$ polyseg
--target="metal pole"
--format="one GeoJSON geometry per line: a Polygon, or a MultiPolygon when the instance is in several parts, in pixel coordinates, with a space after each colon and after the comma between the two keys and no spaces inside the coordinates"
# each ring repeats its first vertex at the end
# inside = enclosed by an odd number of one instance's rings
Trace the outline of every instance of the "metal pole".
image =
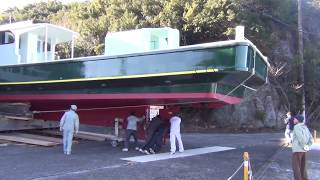
{"type": "Polygon", "coordinates": [[[119,118],[116,117],[115,120],[115,136],[118,137],[119,137],[119,118]]]}
{"type": "Polygon", "coordinates": [[[299,65],[299,75],[298,82],[302,85],[301,90],[300,108],[303,116],[304,116],[304,122],[308,122],[306,121],[305,106],[305,93],[304,74],[304,66],[303,47],[303,36],[302,17],[302,11],[301,6],[302,0],[298,0],[298,47],[299,65]]]}

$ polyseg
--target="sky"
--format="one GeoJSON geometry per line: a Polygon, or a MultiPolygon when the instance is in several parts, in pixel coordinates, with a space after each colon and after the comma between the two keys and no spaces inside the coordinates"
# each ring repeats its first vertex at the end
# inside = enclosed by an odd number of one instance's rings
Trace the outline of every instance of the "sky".
{"type": "MultiPolygon", "coordinates": [[[[1,12],[8,9],[8,8],[15,7],[21,8],[29,4],[32,4],[38,2],[46,2],[50,0],[0,0],[1,5],[0,8],[0,12],[1,12]]],[[[61,2],[66,4],[68,3],[75,2],[79,1],[77,2],[86,1],[84,0],[58,0],[61,1],[61,2]]]]}

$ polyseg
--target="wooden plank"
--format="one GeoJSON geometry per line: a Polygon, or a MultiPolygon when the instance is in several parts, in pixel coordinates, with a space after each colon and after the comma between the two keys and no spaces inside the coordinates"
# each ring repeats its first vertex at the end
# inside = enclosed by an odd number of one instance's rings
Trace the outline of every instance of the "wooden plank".
{"type": "Polygon", "coordinates": [[[105,141],[105,138],[103,137],[94,136],[90,135],[80,134],[82,133],[78,134],[80,133],[73,135],[78,138],[90,140],[97,141],[105,141]]]}
{"type": "Polygon", "coordinates": [[[57,130],[50,130],[46,129],[48,130],[41,130],[41,132],[46,134],[53,135],[62,136],[62,132],[61,132],[57,130]]]}
{"type": "MultiPolygon", "coordinates": [[[[100,137],[89,135],[78,133],[79,134],[75,134],[74,137],[84,139],[98,141],[105,141],[105,138],[104,137],[100,137]]],[[[58,135],[62,136],[62,132],[55,130],[44,130],[40,132],[42,132],[48,134],[54,135],[58,135]]]]}
{"type": "Polygon", "coordinates": [[[84,131],[78,131],[78,134],[87,135],[99,137],[101,137],[105,138],[107,135],[106,134],[96,133],[84,131]]]}
{"type": "Polygon", "coordinates": [[[46,141],[42,140],[30,139],[32,138],[19,137],[12,135],[0,135],[0,139],[10,141],[19,142],[29,144],[31,144],[45,146],[54,146],[59,144],[60,143],[46,141]]]}
{"type": "MultiPolygon", "coordinates": [[[[74,137],[84,139],[98,141],[105,141],[105,139],[121,141],[123,141],[123,138],[116,137],[115,135],[107,134],[94,133],[92,132],[79,131],[78,134],[74,135],[74,137]]],[[[58,131],[54,130],[43,130],[42,132],[53,135],[62,135],[62,133],[58,131]]]]}
{"type": "Polygon", "coordinates": [[[108,134],[95,133],[91,132],[79,131],[78,134],[86,135],[91,136],[105,138],[103,139],[117,140],[122,141],[123,139],[123,138],[115,136],[116,135],[108,134]]]}
{"type": "Polygon", "coordinates": [[[103,138],[107,138],[114,137],[114,135],[108,134],[95,133],[91,132],[79,131],[78,134],[85,135],[86,136],[90,136],[103,138]]]}
{"type": "Polygon", "coordinates": [[[21,120],[28,121],[34,119],[30,117],[13,116],[5,115],[2,117],[15,120],[21,120]]]}
{"type": "MultiPolygon", "coordinates": [[[[30,138],[34,139],[47,141],[54,142],[61,144],[62,144],[62,139],[60,138],[51,137],[38,135],[33,134],[21,133],[14,133],[13,135],[20,137],[30,138]]],[[[73,143],[78,143],[74,141],[73,141],[73,143]]]]}

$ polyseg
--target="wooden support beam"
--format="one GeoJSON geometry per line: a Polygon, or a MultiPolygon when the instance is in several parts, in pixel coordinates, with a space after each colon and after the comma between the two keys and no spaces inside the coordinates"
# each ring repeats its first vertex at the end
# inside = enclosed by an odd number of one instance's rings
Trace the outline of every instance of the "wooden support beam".
{"type": "Polygon", "coordinates": [[[33,118],[31,117],[27,117],[15,116],[3,115],[4,118],[16,120],[21,120],[26,121],[33,120],[33,118]]]}

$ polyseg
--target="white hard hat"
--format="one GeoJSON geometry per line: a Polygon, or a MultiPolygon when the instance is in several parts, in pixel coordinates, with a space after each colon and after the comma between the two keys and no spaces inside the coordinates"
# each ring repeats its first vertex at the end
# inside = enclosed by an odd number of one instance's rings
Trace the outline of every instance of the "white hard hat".
{"type": "Polygon", "coordinates": [[[77,106],[75,105],[71,105],[71,109],[75,111],[77,110],[77,106]]]}

